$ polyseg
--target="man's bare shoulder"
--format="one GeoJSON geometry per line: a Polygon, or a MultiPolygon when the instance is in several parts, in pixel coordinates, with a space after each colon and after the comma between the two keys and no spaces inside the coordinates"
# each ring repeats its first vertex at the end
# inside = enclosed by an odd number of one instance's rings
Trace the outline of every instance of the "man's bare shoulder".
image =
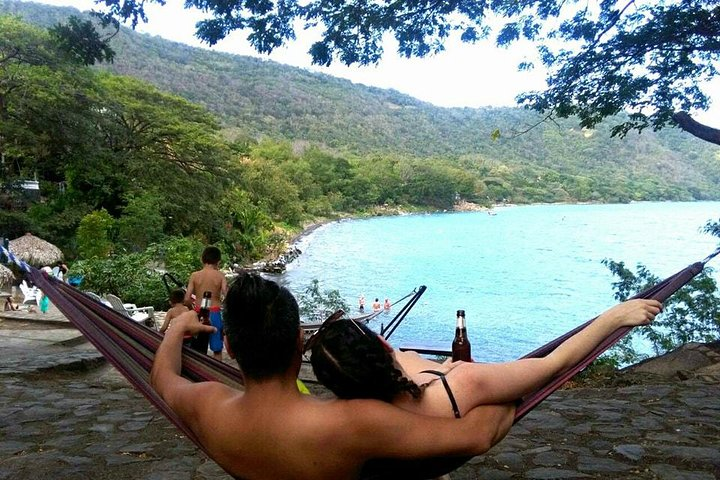
{"type": "MultiPolygon", "coordinates": [[[[168,399],[171,406],[181,417],[184,421],[192,426],[193,430],[199,431],[204,430],[210,420],[216,418],[219,410],[232,409],[232,403],[242,398],[243,392],[222,383],[213,381],[186,384],[172,397],[168,399]]],[[[213,423],[210,429],[217,428],[213,423]]]]}
{"type": "Polygon", "coordinates": [[[351,400],[314,400],[314,408],[307,410],[310,422],[328,429],[328,434],[332,436],[340,435],[347,438],[355,435],[372,436],[379,433],[387,425],[387,421],[398,416],[404,417],[409,414],[390,404],[376,400],[358,399],[351,400]]]}

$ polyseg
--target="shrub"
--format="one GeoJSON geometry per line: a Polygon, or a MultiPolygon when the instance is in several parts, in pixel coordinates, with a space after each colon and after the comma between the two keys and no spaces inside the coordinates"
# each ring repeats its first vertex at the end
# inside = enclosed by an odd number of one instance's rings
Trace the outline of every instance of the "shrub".
{"type": "Polygon", "coordinates": [[[348,311],[348,306],[337,290],[321,290],[318,279],[314,279],[311,284],[299,295],[297,295],[301,319],[304,321],[313,323],[320,322],[324,320],[338,309],[342,309],[348,311]]]}
{"type": "Polygon", "coordinates": [[[198,240],[190,238],[174,237],[164,242],[152,245],[142,252],[125,254],[118,254],[103,258],[94,257],[76,262],[71,266],[72,274],[84,276],[82,289],[92,291],[101,295],[108,293],[115,294],[126,302],[134,303],[140,306],[152,306],[158,310],[166,310],[168,306],[168,293],[162,280],[162,276],[166,271],[170,272],[181,282],[185,283],[191,272],[202,267],[200,256],[205,245],[198,240]]]}
{"type": "Polygon", "coordinates": [[[80,222],[76,233],[79,257],[87,259],[108,257],[113,249],[113,244],[111,240],[111,232],[114,226],[115,221],[105,209],[92,212],[84,216],[80,222]]]}
{"type": "Polygon", "coordinates": [[[116,242],[128,251],[137,252],[146,249],[149,245],[162,239],[164,230],[165,220],[160,211],[161,197],[150,193],[144,193],[137,196],[129,195],[127,199],[128,203],[123,210],[123,215],[117,220],[118,234],[116,242]]]}
{"type": "Polygon", "coordinates": [[[36,235],[43,236],[43,232],[39,231],[36,225],[25,213],[13,211],[0,211],[0,236],[11,239],[13,239],[21,236],[28,232],[34,232],[36,235]]]}
{"type": "MultiPolygon", "coordinates": [[[[634,363],[648,356],[637,352],[633,345],[633,340],[639,337],[648,341],[655,355],[661,355],[689,342],[711,342],[720,338],[720,297],[717,292],[717,283],[711,276],[712,269],[707,268],[667,300],[664,304],[664,310],[651,325],[634,329],[632,333],[610,350],[610,357],[621,364],[634,363]]],[[[613,284],[616,300],[623,301],[661,281],[642,265],[637,265],[637,274],[626,268],[623,262],[616,262],[606,259],[602,262],[620,279],[613,284]]]]}

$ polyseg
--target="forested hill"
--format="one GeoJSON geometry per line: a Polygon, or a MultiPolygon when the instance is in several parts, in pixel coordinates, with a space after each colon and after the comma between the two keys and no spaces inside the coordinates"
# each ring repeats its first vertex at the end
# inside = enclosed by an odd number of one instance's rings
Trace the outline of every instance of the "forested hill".
{"type": "MultiPolygon", "coordinates": [[[[443,158],[474,164],[506,165],[539,178],[537,173],[596,176],[657,183],[658,188],[675,190],[665,198],[718,198],[720,182],[720,149],[675,129],[630,135],[624,139],[610,138],[608,124],[595,131],[580,131],[572,122],[546,123],[518,137],[511,134],[537,122],[536,114],[515,108],[439,108],[395,91],[369,87],[333,77],[250,57],[226,54],[195,48],[123,29],[112,44],[118,55],[113,64],[105,67],[117,73],[138,77],[202,105],[218,115],[231,137],[277,138],[321,144],[338,153],[366,157],[371,154],[394,155],[421,158],[443,158]],[[498,128],[504,136],[494,142],[490,135],[498,128]]],[[[0,4],[0,12],[19,14],[32,23],[50,25],[79,12],[75,9],[6,1],[0,4]]]]}

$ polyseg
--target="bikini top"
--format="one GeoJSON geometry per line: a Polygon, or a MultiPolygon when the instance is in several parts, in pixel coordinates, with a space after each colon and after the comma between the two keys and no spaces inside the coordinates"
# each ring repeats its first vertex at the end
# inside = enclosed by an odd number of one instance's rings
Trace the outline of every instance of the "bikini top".
{"type": "Polygon", "coordinates": [[[436,375],[440,378],[450,401],[453,411],[455,418],[462,418],[456,401],[452,391],[445,377],[444,373],[434,370],[424,370],[419,373],[428,373],[436,375]]]}

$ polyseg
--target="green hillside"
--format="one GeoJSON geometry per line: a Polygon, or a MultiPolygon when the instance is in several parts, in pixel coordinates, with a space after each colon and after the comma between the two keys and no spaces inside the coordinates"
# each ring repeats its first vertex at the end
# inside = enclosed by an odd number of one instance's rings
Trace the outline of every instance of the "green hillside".
{"type": "MultiPolygon", "coordinates": [[[[572,122],[546,123],[518,137],[511,134],[537,122],[537,114],[514,108],[439,108],[395,91],[363,86],[341,79],[250,57],[226,54],[187,46],[123,28],[112,44],[117,53],[115,63],[103,67],[115,73],[134,76],[206,107],[220,118],[226,133],[230,138],[279,139],[317,144],[337,154],[360,158],[387,156],[442,159],[484,178],[503,177],[497,184],[507,184],[510,175],[514,186],[524,183],[526,189],[537,187],[555,194],[525,195],[526,199],[551,201],[581,199],[614,200],[601,191],[589,196],[584,190],[598,190],[597,183],[616,184],[630,190],[642,190],[641,199],[697,199],[720,198],[720,149],[674,129],[630,135],[624,139],[610,138],[608,125],[591,132],[578,130],[572,122]],[[493,142],[490,136],[498,128],[503,137],[493,142]]],[[[59,8],[30,3],[6,2],[0,5],[0,11],[17,13],[30,22],[47,25],[55,23],[78,11],[71,8],[59,8]]]]}

